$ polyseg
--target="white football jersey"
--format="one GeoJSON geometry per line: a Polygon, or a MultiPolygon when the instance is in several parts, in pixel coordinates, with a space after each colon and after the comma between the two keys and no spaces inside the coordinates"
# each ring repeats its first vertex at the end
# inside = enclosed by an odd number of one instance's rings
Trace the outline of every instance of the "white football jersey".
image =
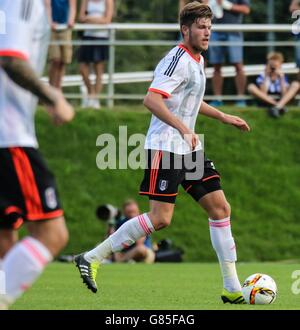
{"type": "MultiPolygon", "coordinates": [[[[180,44],[171,50],[160,62],[156,68],[154,74],[154,78],[148,91],[159,93],[164,96],[164,101],[168,109],[177,117],[189,128],[194,131],[196,121],[200,106],[204,96],[206,81],[204,66],[204,60],[202,56],[198,59],[193,56],[184,46],[180,44]]],[[[185,140],[183,139],[178,130],[165,123],[155,116],[153,114],[147,135],[145,145],[145,149],[163,150],[178,154],[186,154],[192,152],[191,148],[185,140]]],[[[202,147],[200,141],[195,150],[200,150],[202,147]]]]}
{"type": "MultiPolygon", "coordinates": [[[[31,65],[38,74],[42,74],[46,58],[50,32],[44,0],[0,0],[0,11],[5,14],[1,16],[5,17],[5,29],[4,33],[0,33],[0,56],[7,56],[18,57],[22,59],[28,59],[31,65]]],[[[34,117],[37,101],[36,97],[13,82],[0,67],[0,147],[10,147],[14,146],[27,147],[37,147],[38,145],[35,132],[34,117]]]]}

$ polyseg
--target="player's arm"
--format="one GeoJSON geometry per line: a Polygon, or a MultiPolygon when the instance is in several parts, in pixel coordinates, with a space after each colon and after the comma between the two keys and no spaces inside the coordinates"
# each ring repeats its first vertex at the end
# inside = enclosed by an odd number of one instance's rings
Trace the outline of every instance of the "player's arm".
{"type": "Polygon", "coordinates": [[[216,119],[220,121],[225,124],[229,124],[234,126],[244,131],[250,131],[250,128],[246,121],[242,119],[237,116],[226,114],[222,112],[211,106],[205,102],[202,102],[201,106],[200,107],[200,114],[202,114],[208,117],[216,119]]]}
{"type": "Polygon", "coordinates": [[[59,124],[70,121],[74,118],[74,110],[67,102],[64,98],[62,94],[55,89],[41,82],[39,78],[34,71],[27,60],[18,57],[10,56],[0,56],[0,66],[6,73],[11,80],[21,87],[29,91],[38,97],[42,102],[46,104],[48,112],[52,116],[55,123],[59,124]]]}
{"type": "Polygon", "coordinates": [[[150,110],[150,112],[162,121],[178,130],[183,137],[190,145],[193,151],[198,143],[198,136],[188,128],[186,126],[183,122],[170,112],[163,100],[163,96],[161,94],[149,91],[147,95],[145,96],[143,104],[150,110]]]}
{"type": "Polygon", "coordinates": [[[250,13],[250,8],[248,5],[244,4],[235,4],[227,0],[218,0],[218,2],[222,5],[223,9],[230,11],[231,11],[242,14],[247,15],[250,13]]]}

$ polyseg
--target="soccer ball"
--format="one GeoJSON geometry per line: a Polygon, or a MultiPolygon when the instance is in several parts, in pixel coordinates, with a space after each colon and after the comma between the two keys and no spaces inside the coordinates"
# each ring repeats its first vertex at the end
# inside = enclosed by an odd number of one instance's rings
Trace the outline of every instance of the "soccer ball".
{"type": "Polygon", "coordinates": [[[277,294],[277,287],[275,282],[269,275],[261,274],[257,273],[250,276],[245,280],[242,289],[243,296],[247,304],[270,304],[274,302],[276,298],[277,294]]]}

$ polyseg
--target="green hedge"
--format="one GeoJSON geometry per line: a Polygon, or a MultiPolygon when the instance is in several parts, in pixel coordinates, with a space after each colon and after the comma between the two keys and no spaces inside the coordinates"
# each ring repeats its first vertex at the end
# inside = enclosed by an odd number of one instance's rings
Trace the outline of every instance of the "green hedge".
{"type": "MultiPolygon", "coordinates": [[[[248,134],[204,117],[199,118],[196,132],[205,134],[205,147],[207,155],[211,158],[222,175],[222,185],[232,209],[232,226],[238,249],[239,259],[244,261],[263,260],[275,260],[299,257],[300,245],[299,205],[300,197],[300,155],[299,151],[300,139],[299,123],[300,115],[297,111],[291,111],[281,120],[270,120],[263,111],[252,108],[237,113],[249,121],[252,131],[248,134]]],[[[95,210],[100,203],[110,203],[120,206],[125,198],[132,197],[138,200],[143,212],[148,210],[148,198],[138,196],[139,185],[143,175],[142,170],[99,170],[96,166],[96,156],[100,149],[96,145],[97,135],[104,133],[111,133],[118,136],[118,125],[127,125],[129,134],[146,132],[151,116],[140,107],[130,108],[118,108],[113,111],[104,110],[98,111],[78,111],[76,119],[71,124],[64,127],[53,128],[44,112],[39,111],[37,117],[37,129],[41,150],[56,175],[70,233],[70,242],[64,253],[76,253],[90,248],[103,238],[106,230],[105,224],[96,219],[95,210]]],[[[173,220],[170,227],[153,235],[156,241],[163,238],[170,238],[178,247],[185,249],[185,261],[214,261],[215,256],[210,244],[207,216],[193,200],[180,189],[173,220]]]]}

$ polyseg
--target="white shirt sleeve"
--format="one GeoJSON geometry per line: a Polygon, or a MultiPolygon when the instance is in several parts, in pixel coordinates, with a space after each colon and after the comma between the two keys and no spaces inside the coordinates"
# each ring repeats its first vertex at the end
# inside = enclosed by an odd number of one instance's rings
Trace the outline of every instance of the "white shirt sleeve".
{"type": "Polygon", "coordinates": [[[155,71],[154,75],[154,79],[151,84],[149,91],[156,92],[162,95],[166,98],[169,98],[174,90],[186,80],[186,67],[183,60],[180,55],[178,56],[168,56],[163,59],[158,65],[155,71]]]}
{"type": "Polygon", "coordinates": [[[4,6],[5,20],[5,28],[4,33],[0,33],[0,55],[5,56],[10,56],[19,57],[24,59],[28,59],[29,54],[32,41],[32,18],[34,15],[34,3],[31,1],[22,1],[19,0],[10,2],[14,5],[7,4],[9,5],[4,6]]]}

